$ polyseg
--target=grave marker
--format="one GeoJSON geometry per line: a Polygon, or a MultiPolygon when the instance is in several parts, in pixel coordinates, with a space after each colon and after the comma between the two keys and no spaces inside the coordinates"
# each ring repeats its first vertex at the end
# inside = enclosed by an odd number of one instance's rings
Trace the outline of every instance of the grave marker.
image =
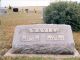
{"type": "Polygon", "coordinates": [[[26,53],[30,53],[34,54],[32,53],[37,54],[74,54],[74,48],[75,48],[74,44],[75,46],[72,34],[71,27],[68,25],[59,25],[49,24],[51,25],[45,24],[41,24],[43,25],[38,24],[36,25],[31,25],[27,26],[29,25],[24,26],[20,26],[16,27],[16,30],[14,35],[13,44],[12,48],[17,49],[19,48],[21,51],[22,52],[18,52],[23,54],[25,53],[28,54],[26,53]]]}
{"type": "MultiPolygon", "coordinates": [[[[24,25],[18,26],[16,27],[13,39],[12,45],[12,49],[10,51],[12,54],[52,54],[56,55],[54,54],[59,55],[78,55],[78,53],[76,49],[75,48],[75,44],[73,38],[71,27],[70,25],[60,24],[56,25],[58,24],[36,24],[32,25],[24,25]]],[[[9,54],[9,52],[4,56],[8,56],[10,55],[6,55],[9,54]]]]}

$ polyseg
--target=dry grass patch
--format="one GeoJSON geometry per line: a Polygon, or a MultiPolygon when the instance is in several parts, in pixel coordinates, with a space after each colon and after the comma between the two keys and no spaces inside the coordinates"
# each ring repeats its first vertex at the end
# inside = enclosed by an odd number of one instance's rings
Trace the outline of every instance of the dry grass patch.
{"type": "Polygon", "coordinates": [[[75,45],[76,49],[80,52],[80,32],[73,32],[74,42],[75,40],[75,45]]]}

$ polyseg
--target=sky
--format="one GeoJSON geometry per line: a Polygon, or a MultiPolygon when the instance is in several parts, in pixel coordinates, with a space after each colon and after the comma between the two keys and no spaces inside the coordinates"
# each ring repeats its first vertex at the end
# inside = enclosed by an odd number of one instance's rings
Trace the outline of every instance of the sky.
{"type": "MultiPolygon", "coordinates": [[[[4,6],[8,7],[9,5],[13,7],[17,7],[28,6],[48,6],[50,4],[50,0],[1,0],[1,4],[0,5],[2,7],[6,7],[4,6]]],[[[72,1],[76,1],[80,2],[80,0],[71,0],[72,1]]],[[[54,2],[55,1],[59,1],[57,0],[51,0],[54,2]]],[[[69,0],[65,0],[68,1],[69,1],[69,0]]]]}
{"type": "Polygon", "coordinates": [[[2,0],[1,3],[1,5],[2,7],[11,5],[11,6],[15,7],[16,6],[20,7],[18,6],[45,6],[49,5],[50,1],[51,0],[2,0]]]}

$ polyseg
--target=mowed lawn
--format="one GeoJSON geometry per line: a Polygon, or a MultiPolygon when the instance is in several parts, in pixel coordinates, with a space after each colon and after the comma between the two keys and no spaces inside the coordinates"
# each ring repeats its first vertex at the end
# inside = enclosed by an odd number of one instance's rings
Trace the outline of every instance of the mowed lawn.
{"type": "MultiPolygon", "coordinates": [[[[42,18],[42,14],[40,12],[34,13],[35,12],[31,13],[26,13],[25,11],[21,12],[17,12],[17,13],[11,11],[13,10],[8,10],[9,13],[4,16],[0,16],[1,25],[0,26],[0,60],[55,60],[55,57],[54,59],[52,58],[46,57],[48,58],[36,57],[31,57],[33,58],[27,57],[14,57],[16,58],[8,57],[1,57],[11,48],[12,44],[13,36],[15,27],[18,25],[23,25],[36,24],[43,23],[42,18]]],[[[76,49],[80,52],[80,32],[73,32],[73,33],[75,44],[76,49]]],[[[72,60],[70,59],[72,58],[68,59],[68,60],[72,60]]],[[[78,57],[77,60],[79,59],[78,57]]],[[[73,58],[71,59],[73,60],[73,58]]]]}

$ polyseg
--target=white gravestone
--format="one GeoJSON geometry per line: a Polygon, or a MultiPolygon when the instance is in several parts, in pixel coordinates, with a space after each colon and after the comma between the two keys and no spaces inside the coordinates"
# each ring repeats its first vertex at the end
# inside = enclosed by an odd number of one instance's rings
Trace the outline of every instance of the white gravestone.
{"type": "Polygon", "coordinates": [[[63,25],[51,24],[36,24],[32,25],[27,25],[17,26],[15,30],[14,37],[13,38],[12,49],[14,49],[13,53],[18,54],[16,53],[23,54],[74,54],[75,46],[75,44],[73,38],[71,27],[70,25],[66,25],[62,24],[63,25]]]}

